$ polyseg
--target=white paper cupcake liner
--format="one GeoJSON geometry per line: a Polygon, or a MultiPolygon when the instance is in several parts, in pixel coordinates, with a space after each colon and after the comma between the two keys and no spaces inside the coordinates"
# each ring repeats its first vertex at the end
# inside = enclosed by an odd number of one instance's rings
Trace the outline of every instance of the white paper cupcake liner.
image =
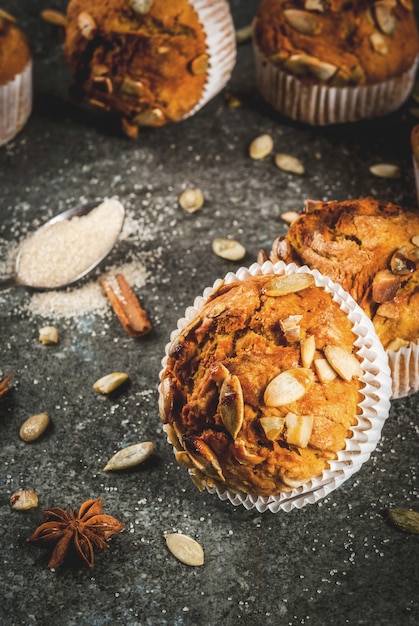
{"type": "Polygon", "coordinates": [[[407,396],[419,391],[419,339],[414,342],[410,342],[409,346],[401,348],[397,351],[387,351],[392,379],[392,399],[399,399],[407,396]]]}
{"type": "Polygon", "coordinates": [[[182,118],[185,119],[193,115],[221,91],[229,80],[236,61],[236,51],[235,30],[228,3],[224,0],[190,0],[205,31],[207,52],[210,58],[210,65],[207,75],[207,79],[200,101],[182,118]]]}
{"type": "Polygon", "coordinates": [[[15,76],[15,78],[4,85],[0,86],[0,146],[5,144],[15,137],[15,136],[23,127],[27,121],[31,113],[32,107],[32,60],[30,60],[24,70],[15,76]]]}
{"type": "MultiPolygon", "coordinates": [[[[246,280],[250,277],[265,274],[309,273],[313,275],[316,285],[333,295],[333,299],[347,315],[353,326],[353,331],[356,336],[355,344],[364,373],[360,380],[364,385],[359,393],[363,398],[358,404],[357,424],[351,428],[352,438],[347,438],[345,449],[337,452],[337,458],[329,463],[329,468],[318,477],[288,492],[266,497],[237,494],[219,485],[214,488],[206,488],[211,493],[216,493],[221,500],[227,500],[236,506],[241,505],[248,509],[256,509],[261,513],[268,510],[272,512],[287,511],[317,502],[344,483],[351,476],[368,460],[378,443],[383,425],[388,416],[392,389],[388,359],[371,321],[353,298],[338,285],[315,270],[311,270],[306,266],[298,267],[294,264],[287,265],[281,261],[274,265],[268,261],[261,265],[255,263],[249,268],[242,267],[235,273],[229,272],[224,279],[226,284],[246,280]]],[[[185,316],[178,321],[177,328],[171,333],[170,342],[166,345],[165,356],[162,361],[161,379],[166,366],[170,347],[175,339],[197,315],[211,294],[221,281],[217,280],[212,287],[206,289],[185,312],[185,316]]],[[[160,384],[159,391],[162,400],[162,389],[160,384]]]]}
{"type": "Polygon", "coordinates": [[[399,76],[377,84],[345,87],[338,87],[310,84],[283,70],[271,62],[262,53],[255,42],[254,49],[257,82],[258,88],[263,98],[277,111],[294,120],[314,125],[326,125],[359,121],[365,119],[370,119],[384,116],[398,109],[408,97],[413,86],[419,57],[415,61],[411,68],[399,76]]]}

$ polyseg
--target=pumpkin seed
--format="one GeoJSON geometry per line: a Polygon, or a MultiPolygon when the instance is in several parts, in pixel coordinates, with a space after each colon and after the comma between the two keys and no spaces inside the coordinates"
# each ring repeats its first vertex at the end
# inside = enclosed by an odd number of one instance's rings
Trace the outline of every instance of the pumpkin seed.
{"type": "Polygon", "coordinates": [[[26,442],[30,442],[34,441],[40,437],[44,432],[50,423],[50,419],[47,413],[40,413],[30,417],[26,420],[22,424],[19,431],[19,435],[22,440],[26,442]]]}
{"type": "Polygon", "coordinates": [[[146,110],[137,115],[133,122],[139,126],[147,126],[151,127],[161,125],[164,121],[164,115],[162,111],[158,108],[153,108],[155,109],[146,110]]]}
{"type": "Polygon", "coordinates": [[[208,71],[209,67],[209,58],[208,54],[201,54],[193,59],[191,62],[190,67],[192,74],[196,75],[200,75],[204,74],[208,71]]]}
{"type": "Polygon", "coordinates": [[[81,35],[86,39],[91,39],[96,29],[96,23],[93,17],[87,12],[83,10],[77,17],[77,25],[81,35]]]}
{"type": "Polygon", "coordinates": [[[287,211],[283,213],[280,216],[281,219],[288,224],[290,224],[296,220],[300,215],[301,214],[296,211],[287,211]]]}
{"type": "Polygon", "coordinates": [[[372,174],[378,177],[387,178],[395,178],[393,179],[399,178],[401,174],[400,167],[393,164],[381,163],[371,166],[369,169],[372,174]]]}
{"type": "Polygon", "coordinates": [[[10,497],[10,505],[12,509],[17,510],[28,510],[34,508],[38,506],[38,497],[36,493],[32,490],[20,490],[13,493],[10,497]]]}
{"type": "Polygon", "coordinates": [[[128,378],[128,374],[120,372],[115,372],[104,376],[96,381],[93,386],[93,389],[99,393],[104,394],[108,394],[116,389],[125,382],[128,378]]]}
{"type": "Polygon", "coordinates": [[[167,546],[172,555],[185,565],[194,566],[202,566],[204,563],[204,550],[200,544],[190,536],[179,533],[169,533],[164,535],[167,546]]]}
{"type": "Polygon", "coordinates": [[[53,25],[58,26],[66,26],[66,16],[58,11],[46,9],[41,12],[41,18],[45,21],[53,25]]]}
{"type": "Polygon", "coordinates": [[[388,47],[386,41],[382,35],[377,32],[375,32],[370,35],[370,40],[373,50],[383,56],[388,55],[388,47]]]}
{"type": "Polygon", "coordinates": [[[107,471],[122,470],[134,467],[142,463],[151,455],[154,450],[154,444],[151,442],[141,442],[127,447],[120,450],[112,456],[103,469],[103,471],[107,471]]]}
{"type": "Polygon", "coordinates": [[[204,197],[202,193],[199,189],[186,189],[179,197],[179,204],[183,210],[184,210],[188,213],[193,213],[198,210],[203,206],[204,202],[204,197]]]}
{"type": "Polygon", "coordinates": [[[317,11],[321,13],[325,11],[325,5],[324,0],[305,0],[304,7],[307,11],[317,11]]]}
{"type": "Polygon", "coordinates": [[[274,158],[275,166],[284,171],[296,174],[304,174],[305,169],[302,163],[299,159],[288,154],[282,153],[277,153],[274,158]]]}
{"type": "Polygon", "coordinates": [[[250,24],[246,26],[236,30],[235,34],[236,42],[237,44],[241,44],[246,42],[250,40],[252,37],[252,24],[250,24]]]}
{"type": "Polygon", "coordinates": [[[400,529],[406,532],[414,533],[415,534],[419,534],[419,513],[415,511],[408,509],[388,509],[388,515],[392,523],[400,529]]]}
{"type": "Polygon", "coordinates": [[[318,35],[321,31],[321,25],[317,18],[312,14],[306,11],[295,9],[285,9],[283,14],[288,23],[298,32],[305,35],[318,35]]]}
{"type": "Polygon", "coordinates": [[[397,23],[396,17],[392,13],[391,7],[388,6],[383,3],[376,3],[374,9],[374,16],[377,24],[382,33],[386,35],[393,35],[396,29],[397,23]]]}
{"type": "Polygon", "coordinates": [[[244,402],[242,389],[239,378],[235,375],[230,375],[224,379],[221,387],[219,401],[219,408],[222,420],[225,427],[234,440],[237,436],[242,426],[244,414],[244,402]]]}
{"type": "Polygon", "coordinates": [[[212,243],[212,249],[215,254],[220,257],[227,260],[236,261],[241,260],[246,255],[246,250],[244,246],[236,240],[223,238],[215,238],[212,243]]]}
{"type": "Polygon", "coordinates": [[[263,134],[253,139],[249,147],[249,153],[250,157],[254,160],[259,160],[264,158],[269,155],[272,151],[274,147],[274,142],[272,137],[268,134],[263,134]]]}
{"type": "Polygon", "coordinates": [[[130,0],[129,3],[133,11],[139,14],[144,14],[148,12],[152,6],[154,2],[154,0],[130,0]]]}

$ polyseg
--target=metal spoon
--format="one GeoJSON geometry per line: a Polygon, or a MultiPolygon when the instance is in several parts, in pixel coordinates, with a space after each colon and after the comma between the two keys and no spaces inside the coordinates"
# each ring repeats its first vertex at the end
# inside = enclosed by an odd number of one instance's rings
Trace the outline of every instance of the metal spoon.
{"type": "MultiPolygon", "coordinates": [[[[114,246],[121,232],[124,220],[125,214],[123,205],[116,201],[112,200],[107,202],[112,202],[120,213],[120,218],[121,224],[113,239],[97,258],[81,271],[69,279],[59,284],[37,284],[23,279],[20,273],[20,266],[22,250],[26,241],[40,230],[66,220],[70,220],[75,217],[82,217],[87,215],[94,209],[102,204],[102,201],[96,201],[74,207],[67,210],[57,215],[48,221],[21,243],[17,254],[15,263],[14,274],[7,278],[0,280],[0,291],[9,288],[17,286],[24,286],[41,289],[56,289],[61,288],[73,283],[85,276],[90,272],[107,256],[114,246]]],[[[76,250],[73,254],[77,254],[76,250]]]]}

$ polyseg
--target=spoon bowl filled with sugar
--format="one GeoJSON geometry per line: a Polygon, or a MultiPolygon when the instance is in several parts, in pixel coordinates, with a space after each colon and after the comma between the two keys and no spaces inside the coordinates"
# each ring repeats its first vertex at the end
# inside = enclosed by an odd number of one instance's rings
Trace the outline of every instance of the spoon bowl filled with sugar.
{"type": "Polygon", "coordinates": [[[75,282],[88,274],[109,254],[118,239],[124,223],[125,213],[123,205],[115,199],[105,199],[70,208],[54,217],[29,236],[20,245],[16,255],[14,275],[0,281],[0,290],[16,286],[25,286],[42,290],[62,288],[75,282]]]}

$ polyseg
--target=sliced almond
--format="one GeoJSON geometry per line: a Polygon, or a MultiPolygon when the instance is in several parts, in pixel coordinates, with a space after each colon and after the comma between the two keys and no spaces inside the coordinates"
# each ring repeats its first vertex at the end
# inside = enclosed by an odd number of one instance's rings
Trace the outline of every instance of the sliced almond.
{"type": "Polygon", "coordinates": [[[235,375],[230,375],[224,379],[221,386],[219,398],[219,408],[222,421],[225,427],[234,440],[242,427],[244,415],[244,402],[242,389],[239,378],[235,375]]]}
{"type": "Polygon", "coordinates": [[[409,252],[405,250],[397,250],[392,256],[390,262],[391,271],[395,274],[399,276],[404,276],[413,273],[416,269],[416,260],[409,252]]]}
{"type": "Polygon", "coordinates": [[[376,315],[377,315],[391,319],[399,319],[400,315],[400,308],[397,302],[392,301],[382,303],[376,310],[376,315]]]}
{"type": "Polygon", "coordinates": [[[249,156],[254,160],[259,160],[264,158],[270,154],[273,150],[274,146],[274,142],[272,137],[268,134],[263,134],[253,139],[249,147],[249,156]]]}
{"type": "Polygon", "coordinates": [[[298,415],[290,412],[285,416],[286,434],[286,440],[288,444],[295,445],[302,448],[306,448],[310,439],[313,427],[313,416],[307,415],[298,415]]]}
{"type": "Polygon", "coordinates": [[[300,347],[302,364],[304,368],[310,368],[312,364],[314,357],[316,348],[314,335],[311,335],[305,339],[301,341],[300,347]]]}
{"type": "Polygon", "coordinates": [[[185,565],[192,566],[202,566],[204,563],[204,551],[201,545],[195,540],[189,536],[179,533],[170,533],[165,535],[165,538],[167,546],[172,555],[185,565]]]}
{"type": "Polygon", "coordinates": [[[385,350],[390,351],[399,351],[400,349],[409,347],[410,343],[409,341],[399,337],[397,337],[397,338],[390,342],[385,350]]]}
{"type": "Polygon", "coordinates": [[[383,303],[392,300],[395,296],[401,283],[401,277],[388,270],[380,270],[374,277],[372,285],[372,298],[377,303],[383,303]]]}
{"type": "Polygon", "coordinates": [[[284,371],[279,374],[270,381],[265,390],[264,397],[264,402],[266,406],[277,407],[292,403],[303,397],[314,381],[314,374],[309,368],[293,368],[284,371]]]}
{"type": "Polygon", "coordinates": [[[358,377],[362,376],[363,371],[359,362],[355,355],[339,346],[329,345],[324,347],[324,353],[328,362],[331,366],[338,374],[342,378],[347,381],[351,381],[353,377],[358,377]]]}
{"type": "Polygon", "coordinates": [[[246,250],[244,246],[240,243],[234,239],[220,238],[215,238],[212,242],[212,249],[215,254],[220,257],[227,260],[233,261],[237,261],[243,259],[246,254],[246,250]]]}
{"type": "Polygon", "coordinates": [[[148,441],[131,445],[120,450],[111,457],[103,469],[103,471],[125,470],[136,466],[144,462],[151,455],[154,450],[154,444],[148,441]]]}
{"type": "Polygon", "coordinates": [[[272,245],[271,254],[271,260],[274,262],[281,260],[287,259],[291,254],[291,250],[290,245],[287,239],[283,236],[278,236],[274,241],[272,245]]]}
{"type": "Polygon", "coordinates": [[[83,10],[77,17],[77,25],[81,35],[88,40],[92,38],[96,29],[96,23],[93,17],[87,12],[83,10]]]}
{"type": "Polygon", "coordinates": [[[319,359],[314,359],[314,367],[317,375],[321,383],[327,384],[333,380],[337,377],[336,371],[332,368],[327,359],[319,359]]]}
{"type": "Polygon", "coordinates": [[[281,417],[277,416],[266,416],[259,419],[262,427],[266,436],[268,440],[274,441],[278,439],[281,435],[284,429],[285,425],[285,419],[281,417]]]}
{"type": "Polygon", "coordinates": [[[59,340],[59,336],[58,329],[54,326],[43,326],[39,331],[39,339],[40,343],[45,344],[57,344],[59,340]]]}
{"type": "Polygon", "coordinates": [[[16,18],[6,11],[2,9],[0,9],[0,19],[4,20],[11,23],[15,23],[17,22],[16,18]]]}
{"type": "Polygon", "coordinates": [[[387,178],[400,178],[401,174],[400,167],[396,165],[392,164],[383,163],[379,163],[370,167],[369,170],[372,174],[378,177],[387,178]]]}
{"type": "Polygon", "coordinates": [[[283,14],[287,22],[298,32],[305,35],[318,35],[321,31],[321,24],[317,18],[312,14],[306,11],[295,9],[284,9],[283,14]]]}
{"type": "Polygon", "coordinates": [[[419,235],[416,235],[411,238],[411,243],[415,246],[419,248],[419,235]]]}
{"type": "Polygon", "coordinates": [[[19,490],[13,493],[10,497],[10,505],[12,509],[17,510],[28,510],[32,508],[36,508],[38,505],[38,497],[34,490],[25,490],[19,490]]]}
{"type": "Polygon", "coordinates": [[[206,485],[210,486],[209,481],[210,479],[201,472],[195,468],[191,468],[188,473],[193,483],[197,488],[201,492],[208,486],[206,485]]]}
{"type": "Polygon", "coordinates": [[[339,69],[334,65],[323,61],[313,56],[302,53],[300,54],[291,55],[284,63],[284,68],[289,71],[299,76],[302,76],[310,74],[319,80],[325,82],[329,81],[336,73],[339,69]]]}
{"type": "Polygon", "coordinates": [[[304,174],[305,170],[304,166],[301,161],[297,158],[291,155],[283,153],[277,153],[274,158],[274,162],[277,167],[282,170],[290,173],[297,174],[304,174]]]}
{"type": "Polygon", "coordinates": [[[291,315],[286,318],[279,321],[280,326],[285,336],[287,343],[293,343],[301,340],[300,333],[301,331],[300,322],[303,316],[301,315],[291,315]]]}
{"type": "Polygon", "coordinates": [[[274,277],[264,285],[264,293],[268,296],[278,297],[292,293],[298,292],[307,288],[314,284],[314,279],[312,275],[307,273],[295,273],[291,274],[286,274],[274,277]]]}
{"type": "Polygon", "coordinates": [[[124,77],[124,78],[119,88],[122,93],[139,97],[144,95],[145,88],[143,83],[140,81],[135,81],[128,77],[124,77]]]}

